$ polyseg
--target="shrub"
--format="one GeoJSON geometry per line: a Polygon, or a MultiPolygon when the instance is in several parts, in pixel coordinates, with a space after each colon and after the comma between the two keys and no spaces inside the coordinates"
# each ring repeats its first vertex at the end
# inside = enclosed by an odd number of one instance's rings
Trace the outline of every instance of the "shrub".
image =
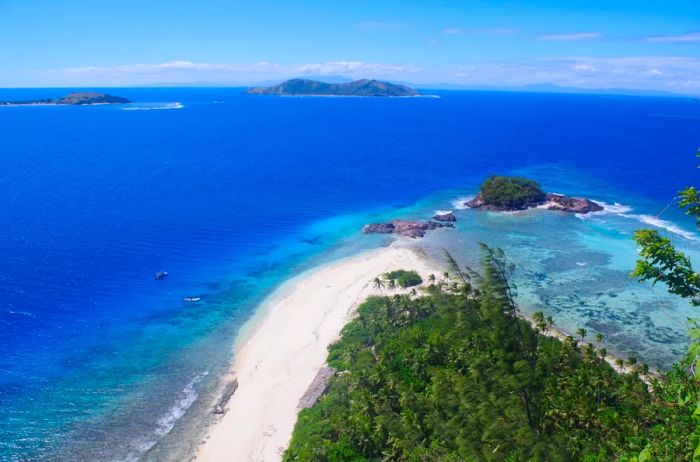
{"type": "Polygon", "coordinates": [[[403,288],[412,287],[420,284],[423,282],[422,279],[418,273],[414,271],[401,270],[397,270],[388,273],[384,276],[388,279],[394,279],[397,285],[403,288]]]}
{"type": "Polygon", "coordinates": [[[545,200],[546,195],[537,182],[521,177],[514,177],[496,176],[494,175],[483,182],[480,188],[480,192],[483,199],[486,203],[498,206],[512,208],[524,208],[528,206],[536,204],[545,200]]]}

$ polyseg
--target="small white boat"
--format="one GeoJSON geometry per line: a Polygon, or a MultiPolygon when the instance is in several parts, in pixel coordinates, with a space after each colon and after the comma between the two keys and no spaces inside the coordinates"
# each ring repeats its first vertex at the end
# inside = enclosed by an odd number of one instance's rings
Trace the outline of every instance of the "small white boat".
{"type": "Polygon", "coordinates": [[[186,302],[191,303],[197,302],[201,300],[201,297],[184,297],[184,299],[182,299],[186,302]]]}

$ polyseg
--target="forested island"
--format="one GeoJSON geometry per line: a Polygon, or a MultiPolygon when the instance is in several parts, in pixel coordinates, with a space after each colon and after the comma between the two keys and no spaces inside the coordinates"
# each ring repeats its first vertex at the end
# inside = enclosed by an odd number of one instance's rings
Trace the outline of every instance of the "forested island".
{"type": "Polygon", "coordinates": [[[344,83],[328,83],[306,79],[291,79],[275,86],[267,87],[253,87],[246,90],[246,94],[292,96],[343,96],[386,97],[403,97],[420,95],[416,90],[407,86],[382,81],[365,79],[344,83]]]}
{"type": "Polygon", "coordinates": [[[691,460],[696,440],[689,436],[695,431],[693,396],[697,396],[698,384],[686,371],[687,362],[661,377],[653,374],[633,358],[618,362],[620,373],[612,367],[601,336],[589,340],[582,328],[577,337],[552,335],[553,320],[537,312],[531,321],[521,316],[508,281],[509,265],[501,251],[485,246],[481,274],[455,266],[438,281],[434,277],[422,296],[403,294],[370,297],[359,309],[359,315],[343,329],[341,339],[329,349],[328,365],[336,371],[326,393],[315,405],[301,411],[284,462],[295,461],[622,461],[637,462],[691,460]]]}
{"type": "Polygon", "coordinates": [[[526,178],[501,176],[493,175],[482,183],[479,192],[475,198],[464,203],[468,207],[481,210],[496,211],[517,211],[535,207],[541,207],[551,210],[584,214],[603,210],[602,206],[588,199],[571,197],[565,195],[553,193],[545,193],[537,182],[526,178]]]}
{"type": "Polygon", "coordinates": [[[92,92],[72,92],[61,98],[55,99],[45,99],[14,101],[0,101],[0,105],[10,106],[25,105],[81,105],[104,104],[126,104],[132,102],[125,98],[102,93],[92,92]]]}

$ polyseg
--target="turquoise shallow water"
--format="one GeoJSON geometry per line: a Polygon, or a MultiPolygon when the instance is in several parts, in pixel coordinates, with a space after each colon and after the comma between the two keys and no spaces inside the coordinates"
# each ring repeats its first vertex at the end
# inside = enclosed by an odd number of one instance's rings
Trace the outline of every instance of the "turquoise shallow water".
{"type": "MultiPolygon", "coordinates": [[[[633,197],[619,197],[625,204],[606,203],[607,211],[586,215],[576,215],[535,209],[522,212],[504,214],[458,209],[453,199],[459,196],[459,191],[454,191],[451,198],[436,199],[431,205],[439,209],[454,208],[458,221],[458,229],[441,231],[431,234],[424,244],[437,259],[447,250],[463,265],[478,269],[480,242],[503,249],[515,268],[512,278],[517,288],[517,299],[523,311],[530,314],[540,311],[553,316],[557,327],[572,333],[583,326],[591,339],[597,333],[603,334],[607,350],[624,358],[634,356],[656,368],[667,369],[684,354],[688,345],[687,318],[697,316],[697,311],[686,302],[668,294],[663,285],[641,284],[629,276],[638,257],[636,246],[631,238],[634,231],[643,227],[657,229],[698,262],[700,255],[698,237],[692,230],[654,216],[636,212],[633,197]]],[[[601,192],[582,184],[578,190],[556,189],[563,192],[597,198],[601,192]]],[[[659,212],[665,204],[659,204],[659,212]]]]}

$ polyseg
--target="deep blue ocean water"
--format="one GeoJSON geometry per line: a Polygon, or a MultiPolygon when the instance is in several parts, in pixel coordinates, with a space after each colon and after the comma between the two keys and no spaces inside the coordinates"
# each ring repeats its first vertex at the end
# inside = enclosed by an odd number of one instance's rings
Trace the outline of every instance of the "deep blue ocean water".
{"type": "MultiPolygon", "coordinates": [[[[491,173],[519,173],[539,179],[548,190],[588,196],[615,206],[610,213],[584,218],[540,211],[505,216],[458,210],[458,229],[435,232],[423,244],[438,256],[446,248],[465,264],[476,265],[479,240],[503,247],[518,267],[519,298],[525,309],[545,309],[562,328],[585,327],[606,334],[610,351],[637,355],[654,366],[666,367],[681,354],[686,341],[684,319],[693,312],[675,299],[626,278],[636,256],[630,233],[642,226],[657,226],[694,257],[700,247],[691,221],[672,208],[663,210],[682,186],[699,183],[694,154],[700,142],[700,103],[699,99],[480,92],[436,92],[441,98],[287,98],[246,96],[238,89],[128,89],[109,89],[138,103],[125,106],[63,107],[0,107],[0,198],[0,460],[161,460],[187,449],[188,426],[209,411],[198,407],[229,362],[232,339],[263,297],[290,274],[319,263],[387,243],[387,238],[358,234],[365,221],[401,215],[425,218],[436,209],[459,209],[460,198],[473,194],[482,178],[491,173]],[[153,280],[157,271],[169,271],[167,280],[153,280]],[[182,302],[184,296],[202,297],[196,304],[182,302]]],[[[0,100],[57,97],[67,90],[0,90],[0,100]]]]}

